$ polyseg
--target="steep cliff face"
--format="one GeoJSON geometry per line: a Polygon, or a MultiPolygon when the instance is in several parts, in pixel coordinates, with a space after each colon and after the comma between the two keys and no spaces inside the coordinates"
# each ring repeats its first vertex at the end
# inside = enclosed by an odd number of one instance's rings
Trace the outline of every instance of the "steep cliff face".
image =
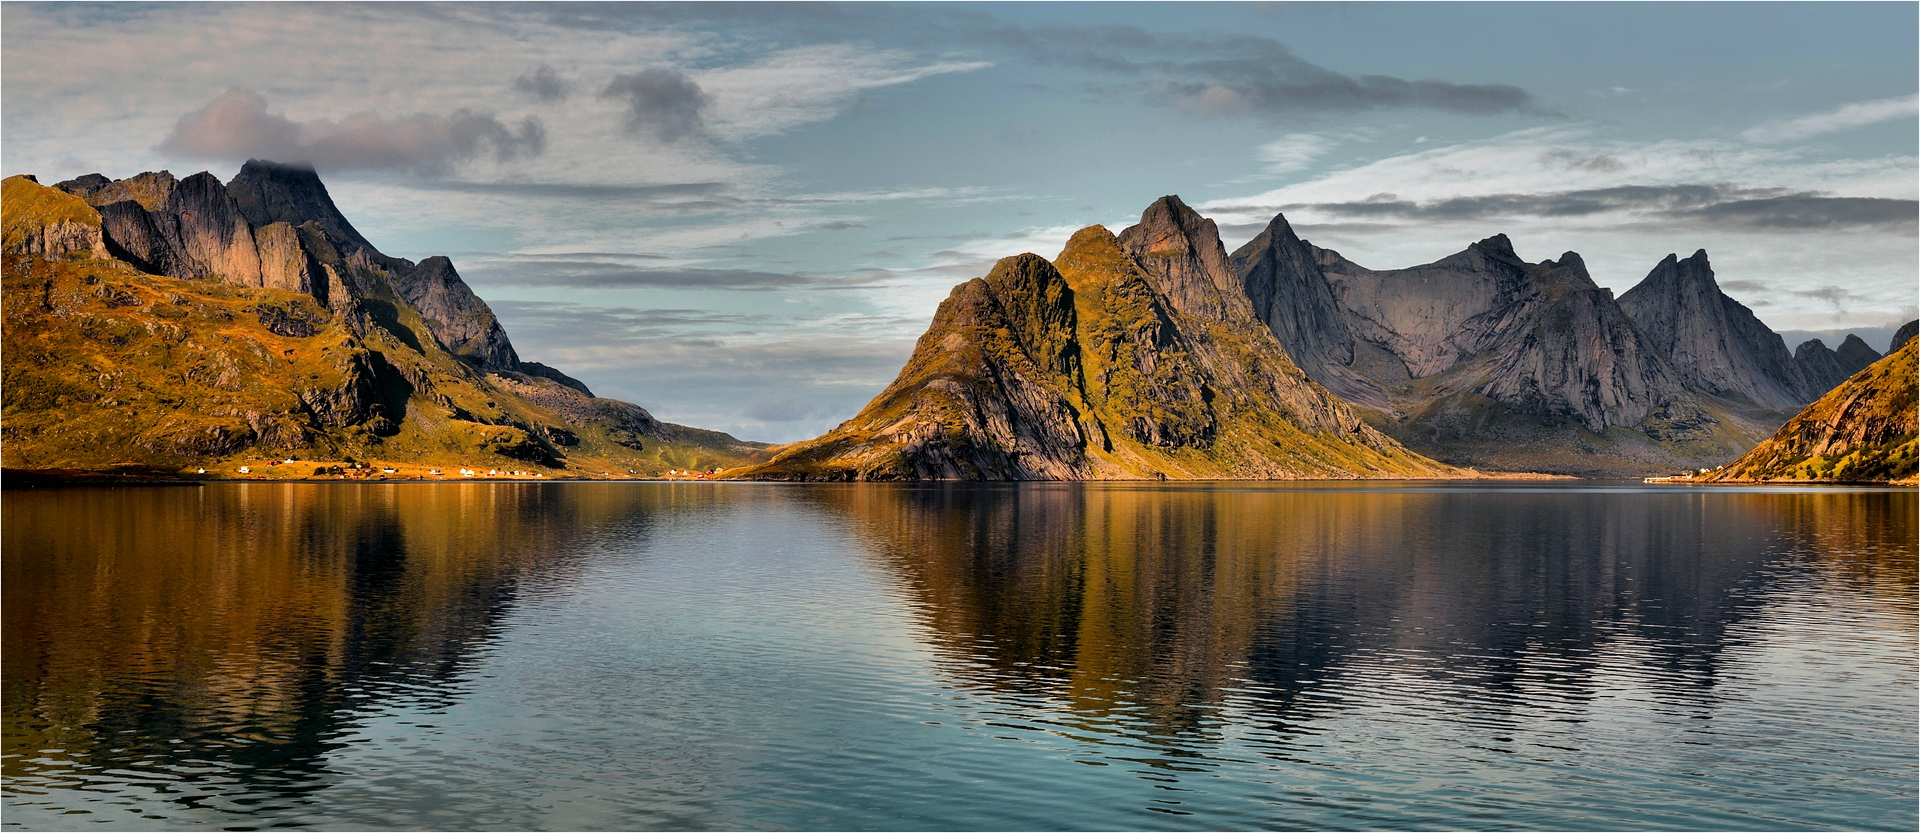
{"type": "Polygon", "coordinates": [[[1916,434],[1920,432],[1920,415],[1916,411],[1916,388],[1920,386],[1920,342],[1909,339],[1902,347],[1843,382],[1786,423],[1773,436],[1707,479],[1719,482],[1764,481],[1776,480],[1861,482],[1914,481],[1916,474],[1916,434]]]}
{"type": "Polygon", "coordinates": [[[436,340],[454,355],[468,359],[488,370],[516,370],[520,364],[517,354],[491,310],[461,279],[448,258],[436,255],[412,267],[395,270],[395,282],[406,299],[425,319],[436,340]]]}
{"type": "Polygon", "coordinates": [[[1531,413],[1573,420],[1596,435],[1612,428],[1640,425],[1654,410],[1685,397],[1681,376],[1650,345],[1605,290],[1594,285],[1577,253],[1568,252],[1557,262],[1549,260],[1534,267],[1541,303],[1525,320],[1525,328],[1513,332],[1510,340],[1497,348],[1500,358],[1489,378],[1475,392],[1531,413]]]}
{"type": "Polygon", "coordinates": [[[1381,346],[1404,364],[1407,374],[1416,379],[1434,376],[1499,343],[1521,327],[1537,303],[1538,286],[1504,235],[1497,235],[1433,263],[1401,270],[1367,270],[1326,249],[1315,252],[1355,336],[1381,346]]]}
{"type": "Polygon", "coordinates": [[[345,255],[373,247],[352,225],[338,209],[316,172],[304,166],[282,164],[261,160],[249,160],[227,186],[240,212],[256,227],[284,222],[297,227],[310,222],[317,225],[345,255]]]}
{"type": "Polygon", "coordinates": [[[1355,359],[1356,343],[1337,299],[1310,246],[1298,237],[1282,215],[1276,215],[1266,229],[1230,256],[1230,265],[1239,276],[1256,315],[1271,329],[1295,364],[1311,377],[1350,403],[1376,408],[1388,407],[1387,394],[1376,384],[1348,368],[1355,359]]]}
{"type": "Polygon", "coordinates": [[[1710,394],[1741,397],[1762,408],[1797,408],[1812,400],[1831,385],[1811,386],[1781,338],[1757,319],[1750,310],[1719,290],[1706,251],[1700,250],[1684,261],[1670,253],[1639,284],[1619,298],[1619,306],[1663,352],[1692,387],[1710,394]]]}
{"type": "Polygon", "coordinates": [[[1795,351],[1794,362],[1810,389],[1822,394],[1844,382],[1856,373],[1882,358],[1882,354],[1874,350],[1856,335],[1848,334],[1838,350],[1830,349],[1819,339],[1812,339],[1800,345],[1795,351]]]}
{"type": "Polygon", "coordinates": [[[4,251],[51,259],[65,258],[75,253],[101,258],[110,256],[103,233],[103,220],[100,214],[82,200],[40,185],[31,177],[17,176],[4,179],[3,192],[8,215],[4,233],[4,251]]]}
{"type": "Polygon", "coordinates": [[[102,213],[107,244],[114,254],[146,272],[182,278],[212,278],[242,286],[262,286],[260,257],[253,230],[224,186],[213,175],[204,172],[178,181],[167,171],[145,173],[115,182],[95,173],[55,186],[86,200],[102,213]]]}
{"type": "Polygon", "coordinates": [[[1456,473],[1408,451],[1362,422],[1346,405],[1306,378],[1258,318],[1231,268],[1212,224],[1171,196],[1150,206],[1140,223],[1115,236],[1098,225],[1077,232],[1053,263],[1031,254],[1004,259],[985,277],[960,285],[943,304],[899,378],[856,417],[820,438],[786,447],[769,463],[736,474],[754,479],[949,480],[1432,477],[1456,473]]]}
{"type": "Polygon", "coordinates": [[[1308,359],[1301,364],[1315,380],[1336,390],[1371,389],[1352,399],[1377,426],[1415,450],[1457,465],[1595,475],[1637,474],[1686,464],[1723,462],[1757,439],[1763,427],[1697,390],[1606,290],[1595,285],[1577,253],[1534,264],[1521,260],[1505,235],[1496,235],[1431,264],[1395,270],[1372,270],[1284,233],[1278,216],[1267,232],[1236,254],[1235,266],[1265,313],[1266,325],[1308,359]],[[1337,327],[1305,323],[1325,318],[1316,268],[1352,340],[1349,354],[1337,327]]]}
{"type": "Polygon", "coordinates": [[[164,172],[119,181],[87,176],[50,189],[20,175],[4,181],[4,376],[0,452],[9,468],[189,470],[249,456],[376,459],[427,464],[564,468],[578,472],[716,468],[764,458],[761,447],[720,434],[661,423],[638,406],[593,397],[584,385],[546,366],[519,363],[497,322],[441,257],[417,267],[330,232],[319,219],[295,216],[256,226],[246,220],[220,183],[205,173],[177,182],[164,172]],[[408,289],[435,312],[432,318],[411,302],[408,289]],[[96,211],[80,195],[111,201],[96,211]]]}

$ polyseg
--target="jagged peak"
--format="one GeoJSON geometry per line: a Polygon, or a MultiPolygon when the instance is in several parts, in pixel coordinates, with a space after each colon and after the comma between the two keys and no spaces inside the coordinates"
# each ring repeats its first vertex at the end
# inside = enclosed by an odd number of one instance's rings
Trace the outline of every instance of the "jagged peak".
{"type": "Polygon", "coordinates": [[[129,200],[136,202],[150,212],[164,209],[180,183],[171,172],[164,170],[148,171],[116,181],[96,172],[56,184],[56,188],[80,197],[96,207],[129,200]]]}
{"type": "Polygon", "coordinates": [[[1105,286],[1126,275],[1134,274],[1136,270],[1115,235],[1103,225],[1092,225],[1077,231],[1068,241],[1054,261],[1054,265],[1070,287],[1078,292],[1105,286]]]}
{"type": "Polygon", "coordinates": [[[1509,238],[1503,233],[1499,233],[1480,241],[1474,245],[1489,254],[1504,259],[1518,261],[1519,258],[1509,238]]]}
{"type": "Polygon", "coordinates": [[[1676,253],[1670,253],[1651,270],[1641,283],[1635,286],[1633,290],[1660,288],[1670,292],[1692,291],[1714,296],[1721,296],[1706,250],[1700,249],[1683,261],[1676,253]]]}
{"type": "Polygon", "coordinates": [[[1166,195],[1156,200],[1144,210],[1139,223],[1121,232],[1119,239],[1123,242],[1144,235],[1148,236],[1153,244],[1150,248],[1156,251],[1165,250],[1162,243],[1179,242],[1184,249],[1194,236],[1214,229],[1214,224],[1182,201],[1177,195],[1166,195]]]}
{"type": "Polygon", "coordinates": [[[1285,217],[1283,213],[1276,213],[1270,221],[1263,233],[1276,237],[1290,237],[1298,240],[1297,235],[1285,217]]]}
{"type": "Polygon", "coordinates": [[[310,165],[281,163],[250,158],[227,185],[248,222],[258,227],[278,222],[287,222],[296,227],[312,221],[334,239],[345,255],[355,248],[373,249],[372,245],[351,225],[337,207],[317,173],[310,165]]]}

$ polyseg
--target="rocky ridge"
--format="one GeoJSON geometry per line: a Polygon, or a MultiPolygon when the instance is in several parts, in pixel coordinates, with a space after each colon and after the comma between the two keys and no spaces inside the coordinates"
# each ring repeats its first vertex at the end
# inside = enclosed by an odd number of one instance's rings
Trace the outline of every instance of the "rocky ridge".
{"type": "Polygon", "coordinates": [[[341,215],[312,170],[251,160],[229,186],[203,172],[179,181],[163,170],[116,181],[94,174],[49,188],[24,175],[5,179],[5,458],[8,468],[139,468],[164,471],[248,455],[516,463],[579,471],[718,467],[753,460],[761,447],[720,434],[659,422],[636,405],[594,397],[586,386],[547,366],[520,360],[499,323],[443,257],[415,263],[381,254],[341,215]]]}
{"type": "Polygon", "coordinates": [[[781,448],[770,462],[734,474],[751,479],[860,480],[957,480],[1432,477],[1458,473],[1410,452],[1360,420],[1348,406],[1303,375],[1259,318],[1231,266],[1214,225],[1172,196],[1150,205],[1140,223],[1115,235],[1099,225],[1080,230],[1052,262],[1031,253],[1003,259],[984,277],[959,285],[940,307],[900,376],[859,414],[823,437],[781,448]]]}
{"type": "Polygon", "coordinates": [[[1825,390],[1811,369],[1822,358],[1815,348],[1800,362],[1747,308],[1720,292],[1704,251],[1684,261],[1669,255],[1639,286],[1617,300],[1592,280],[1576,252],[1533,264],[1520,259],[1505,235],[1496,235],[1429,265],[1374,271],[1299,238],[1278,215],[1265,232],[1233,254],[1235,266],[1271,329],[1314,379],[1345,394],[1370,421],[1414,450],[1457,465],[1615,476],[1725,462],[1750,446],[1797,407],[1825,390]]]}

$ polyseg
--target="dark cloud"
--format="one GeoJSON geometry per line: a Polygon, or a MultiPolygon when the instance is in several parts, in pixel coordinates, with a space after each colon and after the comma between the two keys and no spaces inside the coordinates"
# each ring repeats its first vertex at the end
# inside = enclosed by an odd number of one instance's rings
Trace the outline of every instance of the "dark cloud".
{"type": "Polygon", "coordinates": [[[1835,197],[1813,192],[1789,192],[1784,189],[1746,189],[1720,184],[1690,184],[1666,186],[1629,186],[1537,194],[1507,194],[1457,198],[1418,203],[1383,195],[1363,201],[1289,206],[1345,217],[1439,222],[1524,217],[1579,217],[1615,212],[1642,212],[1667,222],[1685,222],[1718,228],[1791,231],[1859,227],[1914,227],[1920,218],[1920,201],[1895,199],[1835,197]]]}
{"type": "Polygon", "coordinates": [[[529,72],[517,77],[511,85],[515,91],[541,102],[557,102],[565,100],[571,94],[572,82],[562,78],[551,66],[543,64],[529,72]]]}
{"type": "MultiPolygon", "coordinates": [[[[1436,79],[1411,80],[1385,75],[1346,75],[1301,59],[1281,42],[1265,37],[1214,37],[1154,34],[1129,25],[1101,27],[997,28],[976,35],[974,41],[1015,51],[1040,64],[1069,64],[1090,72],[1126,78],[1148,101],[1211,115],[1246,113],[1271,116],[1308,113],[1345,112],[1382,108],[1423,108],[1470,115],[1486,115],[1521,112],[1550,116],[1526,90],[1507,84],[1462,84],[1436,79]]],[[[1112,91],[1116,85],[1094,85],[1097,89],[1112,91]]]]}
{"type": "Polygon", "coordinates": [[[267,101],[256,92],[231,88],[198,110],[181,117],[170,134],[154,150],[172,157],[229,161],[266,158],[289,162],[306,162],[323,171],[368,170],[401,171],[429,177],[447,176],[454,167],[489,151],[501,162],[540,155],[546,148],[546,127],[537,119],[529,116],[512,128],[489,113],[460,109],[448,115],[414,114],[388,120],[370,112],[351,115],[338,122],[323,119],[300,123],[267,112],[267,101]]]}
{"type": "Polygon", "coordinates": [[[703,112],[711,100],[692,78],[678,71],[656,68],[629,75],[616,75],[601,93],[601,97],[621,100],[627,104],[626,129],[632,135],[649,134],[664,142],[676,142],[701,134],[705,128],[703,112]]]}
{"type": "Polygon", "coordinates": [[[790,288],[817,282],[794,274],[730,269],[674,268],[651,268],[592,260],[541,260],[528,262],[490,261],[463,268],[467,280],[478,285],[595,289],[635,289],[639,288],[761,290],[790,288]]]}

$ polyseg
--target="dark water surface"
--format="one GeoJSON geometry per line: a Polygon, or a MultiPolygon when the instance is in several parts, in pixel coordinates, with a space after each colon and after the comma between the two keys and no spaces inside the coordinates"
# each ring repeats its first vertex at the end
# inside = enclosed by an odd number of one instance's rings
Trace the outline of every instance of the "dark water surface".
{"type": "Polygon", "coordinates": [[[725,484],[271,484],[8,492],[4,498],[4,825],[11,828],[1046,828],[1905,829],[1916,828],[1916,494],[1911,490],[1749,490],[1567,484],[1521,486],[1065,485],[922,487],[725,484]]]}

